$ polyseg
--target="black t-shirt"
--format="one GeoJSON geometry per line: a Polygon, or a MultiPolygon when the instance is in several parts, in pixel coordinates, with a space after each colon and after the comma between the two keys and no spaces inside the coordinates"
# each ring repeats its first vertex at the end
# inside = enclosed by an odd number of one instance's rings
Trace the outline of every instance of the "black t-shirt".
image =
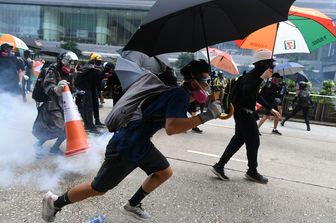
{"type": "Polygon", "coordinates": [[[263,80],[259,76],[265,71],[263,70],[257,69],[255,68],[250,71],[241,77],[241,79],[237,90],[237,94],[236,99],[234,103],[235,110],[237,111],[243,108],[244,109],[248,109],[252,111],[255,111],[256,102],[260,103],[262,106],[269,110],[271,110],[272,109],[270,105],[259,95],[259,92],[260,86],[263,80]]]}
{"type": "Polygon", "coordinates": [[[18,73],[20,69],[24,71],[24,64],[18,60],[18,58],[14,56],[8,57],[4,57],[0,56],[0,91],[4,91],[12,93],[19,93],[19,77],[18,73]]]}
{"type": "Polygon", "coordinates": [[[275,104],[275,98],[277,97],[278,93],[278,86],[275,84],[271,82],[269,82],[264,86],[263,86],[260,92],[260,95],[268,104],[273,105],[275,104]]]}

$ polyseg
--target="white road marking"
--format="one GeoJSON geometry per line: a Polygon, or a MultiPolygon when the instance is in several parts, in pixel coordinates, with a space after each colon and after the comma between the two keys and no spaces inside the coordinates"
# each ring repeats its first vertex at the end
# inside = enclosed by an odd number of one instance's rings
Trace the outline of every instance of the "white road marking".
{"type": "MultiPolygon", "coordinates": [[[[200,154],[198,155],[203,155],[207,156],[212,157],[220,158],[220,156],[215,154],[206,153],[192,150],[187,150],[187,152],[191,153],[200,154]]],[[[234,161],[247,163],[247,161],[245,160],[243,160],[232,158],[229,160],[234,160],[234,161]]]]}
{"type": "Polygon", "coordinates": [[[212,123],[205,123],[205,125],[213,126],[217,127],[221,127],[226,128],[234,129],[234,126],[230,126],[218,124],[212,123]]]}

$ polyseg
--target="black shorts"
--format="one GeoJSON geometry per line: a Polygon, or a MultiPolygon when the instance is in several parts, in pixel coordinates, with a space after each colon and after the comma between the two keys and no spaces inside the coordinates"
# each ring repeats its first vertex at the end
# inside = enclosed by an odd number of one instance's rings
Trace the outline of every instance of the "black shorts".
{"type": "Polygon", "coordinates": [[[96,176],[92,182],[91,185],[93,189],[99,192],[106,192],[116,186],[125,178],[135,169],[139,167],[149,175],[156,172],[163,170],[169,167],[170,165],[168,161],[158,149],[153,145],[149,152],[138,162],[134,162],[129,160],[125,158],[116,150],[114,141],[110,140],[105,153],[105,159],[103,163],[96,176]]]}

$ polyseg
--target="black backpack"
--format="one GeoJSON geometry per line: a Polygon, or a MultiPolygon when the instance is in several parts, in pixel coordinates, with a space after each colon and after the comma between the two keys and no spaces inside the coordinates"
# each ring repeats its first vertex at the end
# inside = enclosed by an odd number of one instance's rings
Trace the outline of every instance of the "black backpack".
{"type": "Polygon", "coordinates": [[[222,107],[225,113],[228,114],[229,114],[230,110],[230,106],[231,102],[233,105],[236,101],[238,93],[239,86],[242,78],[242,76],[237,77],[239,78],[235,78],[229,79],[227,84],[224,89],[224,93],[222,103],[222,107]]]}
{"type": "Polygon", "coordinates": [[[46,68],[42,69],[38,77],[32,93],[32,98],[37,102],[41,103],[46,102],[49,100],[49,96],[44,92],[43,83],[44,80],[49,69],[54,69],[56,74],[56,76],[60,81],[60,76],[54,65],[52,65],[48,68],[46,68]]]}
{"type": "Polygon", "coordinates": [[[310,100],[310,94],[308,90],[300,90],[298,94],[298,96],[297,103],[301,106],[305,107],[309,107],[311,103],[310,100]]]}

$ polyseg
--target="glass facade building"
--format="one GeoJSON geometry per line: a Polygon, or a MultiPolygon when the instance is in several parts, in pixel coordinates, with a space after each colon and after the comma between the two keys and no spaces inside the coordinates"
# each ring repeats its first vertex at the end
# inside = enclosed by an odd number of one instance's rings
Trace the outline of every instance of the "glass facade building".
{"type": "Polygon", "coordinates": [[[140,24],[147,11],[143,10],[127,9],[106,9],[73,7],[55,6],[22,5],[14,4],[4,4],[0,3],[0,32],[12,34],[18,36],[25,36],[42,39],[48,41],[65,41],[72,40],[81,43],[87,43],[103,45],[124,45],[130,38],[140,24]]]}

